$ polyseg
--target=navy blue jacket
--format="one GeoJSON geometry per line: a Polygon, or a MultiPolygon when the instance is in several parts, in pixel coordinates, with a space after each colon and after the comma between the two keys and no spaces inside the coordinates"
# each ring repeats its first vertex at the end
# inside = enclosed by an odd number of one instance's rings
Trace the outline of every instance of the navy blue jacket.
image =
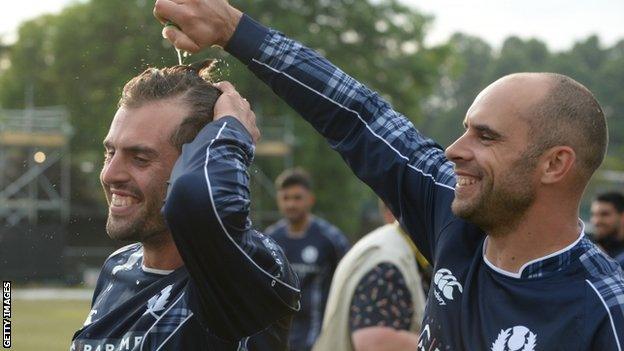
{"type": "Polygon", "coordinates": [[[339,152],[356,175],[376,192],[391,209],[434,268],[434,276],[428,299],[418,350],[549,350],[622,350],[624,339],[624,276],[618,265],[599,251],[585,236],[580,225],[578,240],[563,250],[527,263],[518,274],[504,272],[487,261],[483,254],[487,241],[482,229],[452,215],[451,204],[454,198],[455,176],[452,163],[445,158],[443,151],[436,143],[420,134],[409,121],[375,93],[343,72],[313,51],[273,30],[268,29],[244,16],[226,48],[325,137],[332,148],[339,152]]]}
{"type": "Polygon", "coordinates": [[[82,329],[74,334],[71,351],[163,350],[287,350],[288,330],[292,316],[298,308],[299,291],[297,279],[279,246],[270,238],[252,229],[249,217],[249,178],[246,171],[253,157],[252,138],[234,117],[226,117],[205,126],[192,143],[185,145],[172,173],[165,205],[163,211],[185,265],[172,272],[150,269],[143,266],[143,248],[141,244],[133,244],[118,250],[107,259],[101,271],[93,298],[92,309],[82,329]]]}

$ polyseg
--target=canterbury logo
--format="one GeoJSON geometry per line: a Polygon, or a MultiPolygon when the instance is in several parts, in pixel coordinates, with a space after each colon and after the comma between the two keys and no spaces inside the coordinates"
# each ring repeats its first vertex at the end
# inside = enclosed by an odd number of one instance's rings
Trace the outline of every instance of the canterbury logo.
{"type": "Polygon", "coordinates": [[[442,268],[437,271],[434,276],[434,285],[435,283],[434,295],[438,301],[439,305],[446,305],[446,301],[454,300],[454,292],[457,291],[462,294],[463,290],[462,285],[458,282],[456,278],[449,269],[442,268]]]}
{"type": "Polygon", "coordinates": [[[491,351],[535,351],[536,343],[537,336],[524,326],[514,326],[516,327],[501,330],[491,348],[491,351]]]}

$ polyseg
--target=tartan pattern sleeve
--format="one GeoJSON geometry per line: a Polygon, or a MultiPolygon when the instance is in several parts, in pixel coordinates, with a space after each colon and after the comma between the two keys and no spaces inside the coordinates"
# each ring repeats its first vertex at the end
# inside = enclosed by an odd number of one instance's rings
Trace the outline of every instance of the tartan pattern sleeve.
{"type": "Polygon", "coordinates": [[[312,50],[276,31],[265,28],[245,15],[226,49],[245,63],[252,72],[273,89],[276,94],[292,107],[326,138],[332,148],[339,152],[357,176],[373,189],[391,209],[411,235],[425,256],[431,260],[437,239],[445,226],[454,219],[450,211],[450,204],[454,196],[455,177],[452,163],[445,158],[443,150],[432,140],[421,135],[407,118],[395,110],[377,94],[348,75],[312,50]]]}
{"type": "Polygon", "coordinates": [[[256,333],[297,310],[299,294],[297,278],[288,263],[283,252],[273,240],[252,229],[249,214],[250,201],[248,167],[253,157],[253,147],[251,138],[242,125],[234,117],[226,117],[205,126],[192,143],[185,145],[172,173],[170,187],[165,204],[164,213],[179,252],[194,283],[193,295],[197,297],[202,320],[210,330],[226,340],[236,340],[256,333]],[[229,311],[223,319],[215,310],[229,311]]]}

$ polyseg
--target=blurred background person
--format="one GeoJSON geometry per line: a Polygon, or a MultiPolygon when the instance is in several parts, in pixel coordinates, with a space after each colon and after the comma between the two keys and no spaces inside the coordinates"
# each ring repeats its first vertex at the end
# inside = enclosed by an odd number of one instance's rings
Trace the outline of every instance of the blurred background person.
{"type": "Polygon", "coordinates": [[[299,278],[301,291],[301,309],[295,316],[293,320],[290,337],[290,348],[294,351],[305,351],[311,349],[320,331],[326,302],[333,275],[339,261],[345,254],[349,248],[349,241],[340,230],[326,221],[312,214],[311,210],[315,202],[315,196],[312,190],[312,183],[309,174],[300,168],[286,170],[276,178],[277,204],[280,212],[284,218],[266,229],[266,233],[272,237],[284,250],[288,259],[299,278]]]}
{"type": "Polygon", "coordinates": [[[370,350],[381,351],[416,350],[426,301],[419,266],[427,267],[428,263],[410,239],[403,231],[388,208],[380,200],[379,205],[381,215],[386,224],[366,235],[356,243],[339,264],[332,283],[321,334],[314,348],[315,351],[333,350],[338,351],[356,350],[361,351],[370,350]]]}
{"type": "Polygon", "coordinates": [[[607,192],[598,195],[592,202],[591,207],[591,223],[594,228],[593,239],[608,255],[614,258],[619,258],[621,265],[624,260],[624,229],[624,195],[619,192],[607,192]]]}

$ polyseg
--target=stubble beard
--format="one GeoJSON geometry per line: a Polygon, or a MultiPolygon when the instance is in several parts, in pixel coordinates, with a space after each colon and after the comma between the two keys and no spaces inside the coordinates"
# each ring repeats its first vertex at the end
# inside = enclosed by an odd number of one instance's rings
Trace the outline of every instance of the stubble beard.
{"type": "Polygon", "coordinates": [[[169,230],[161,213],[159,205],[163,200],[155,199],[148,202],[131,218],[116,218],[109,213],[107,220],[106,227],[107,234],[113,239],[128,242],[145,242],[156,239],[161,236],[167,234],[169,230]]]}
{"type": "Polygon", "coordinates": [[[612,238],[617,239],[620,229],[616,226],[604,225],[605,229],[600,228],[596,226],[595,232],[594,235],[596,239],[605,239],[612,238]]]}
{"type": "Polygon", "coordinates": [[[535,159],[525,155],[511,166],[501,177],[504,182],[496,185],[488,178],[483,178],[482,190],[474,200],[463,200],[454,199],[452,206],[452,211],[456,216],[474,224],[490,235],[495,236],[501,236],[515,229],[525,217],[527,210],[534,202],[536,195],[536,191],[531,181],[530,175],[535,166],[535,159]]]}

